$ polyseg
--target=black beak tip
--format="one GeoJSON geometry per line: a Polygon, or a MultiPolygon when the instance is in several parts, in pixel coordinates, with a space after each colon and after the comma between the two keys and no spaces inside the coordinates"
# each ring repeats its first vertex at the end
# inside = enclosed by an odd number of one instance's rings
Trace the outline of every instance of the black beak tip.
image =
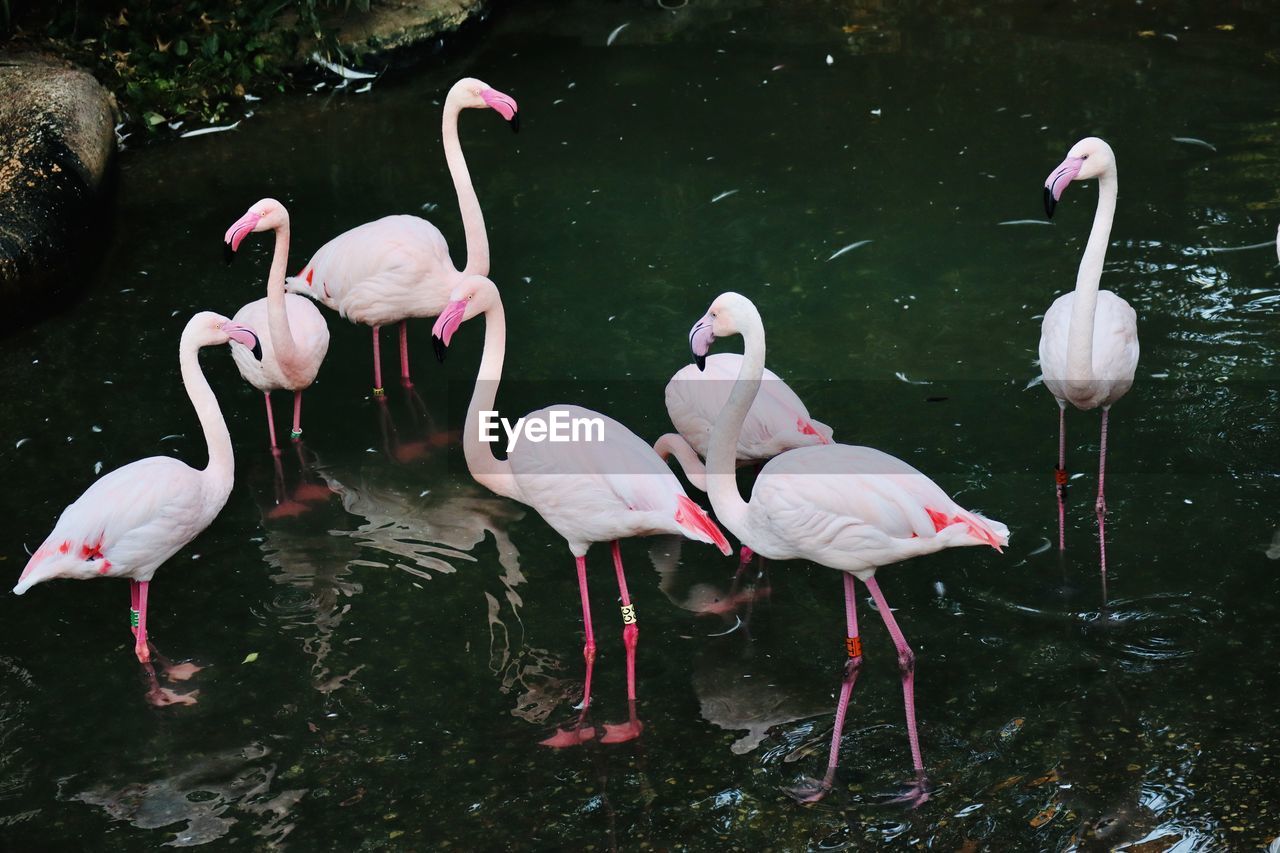
{"type": "Polygon", "coordinates": [[[518,133],[520,128],[520,115],[518,112],[514,114],[509,122],[513,133],[518,133]]]}
{"type": "Polygon", "coordinates": [[[259,339],[254,335],[255,342],[251,352],[255,359],[261,362],[263,357],[263,354],[259,339]]]}
{"type": "Polygon", "coordinates": [[[700,371],[705,371],[707,356],[703,355],[694,354],[694,363],[700,371]]]}
{"type": "Polygon", "coordinates": [[[432,344],[437,359],[442,365],[445,361],[447,353],[447,346],[439,336],[432,335],[432,344]]]}
{"type": "Polygon", "coordinates": [[[225,264],[230,265],[235,257],[236,253],[229,243],[223,243],[223,256],[225,264]]]}
{"type": "Polygon", "coordinates": [[[1045,186],[1043,199],[1045,212],[1048,218],[1052,219],[1056,207],[1057,201],[1054,197],[1052,191],[1045,186]]]}

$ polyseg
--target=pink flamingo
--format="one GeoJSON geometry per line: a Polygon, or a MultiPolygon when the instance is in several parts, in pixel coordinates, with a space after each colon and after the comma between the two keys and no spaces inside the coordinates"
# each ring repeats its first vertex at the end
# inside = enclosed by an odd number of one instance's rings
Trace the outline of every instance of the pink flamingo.
{"type": "MultiPolygon", "coordinates": [[[[705,371],[688,364],[676,372],[665,388],[665,401],[669,416],[678,434],[667,433],[659,438],[653,448],[665,459],[675,456],[691,485],[706,492],[705,467],[699,457],[705,458],[715,417],[728,400],[731,388],[741,369],[742,356],[735,353],[717,353],[705,359],[705,371]]],[[[761,388],[747,415],[736,449],[736,465],[761,464],[783,452],[800,447],[832,443],[832,428],[811,418],[805,404],[788,384],[766,367],[761,388]]]]}
{"type": "Polygon", "coordinates": [[[621,596],[630,719],[627,724],[607,725],[603,742],[620,742],[636,738],[642,729],[635,712],[635,653],[638,635],[636,614],[627,588],[618,542],[619,538],[673,533],[718,546],[726,554],[730,553],[729,542],[701,508],[686,495],[678,480],[652,448],[626,427],[607,416],[575,406],[557,405],[529,413],[524,421],[551,423],[554,412],[563,412],[569,421],[597,420],[602,426],[595,441],[519,443],[500,461],[481,437],[481,412],[493,411],[505,353],[505,316],[497,288],[486,278],[472,275],[455,290],[433,326],[433,344],[441,361],[455,331],[464,321],[483,314],[486,323],[484,349],[464,428],[463,443],[468,469],[477,482],[496,493],[532,507],[566,541],[575,559],[585,628],[584,654],[586,670],[581,713],[575,732],[560,731],[543,743],[549,746],[566,746],[593,738],[595,731],[583,725],[590,701],[595,645],[588,595],[585,557],[591,543],[609,541],[621,596]]]}
{"type": "Polygon", "coordinates": [[[212,312],[200,312],[185,325],[179,348],[181,375],[204,432],[209,458],[206,468],[197,470],[178,460],[162,456],[138,460],[103,476],[61,514],[52,532],[30,558],[13,591],[19,596],[38,583],[57,578],[81,579],[127,577],[131,583],[131,625],[135,638],[135,653],[139,661],[148,663],[147,622],[148,586],[157,568],[206,528],[225,505],[233,485],[234,463],[230,436],[216,398],[199,366],[199,349],[234,342],[259,354],[259,338],[253,330],[212,312]]]}
{"type": "Polygon", "coordinates": [[[418,216],[393,215],[350,229],[322,246],[296,277],[287,279],[288,290],[317,300],[353,322],[373,326],[374,396],[383,397],[379,332],[381,325],[400,322],[401,383],[410,388],[406,319],[438,316],[452,291],[465,275],[489,275],[490,259],[484,219],[459,142],[457,124],[461,109],[491,107],[518,129],[517,103],[510,97],[473,78],[464,78],[452,86],[444,102],[442,134],[447,163],[456,189],[465,232],[467,257],[463,270],[458,270],[451,260],[445,238],[436,227],[418,216]]]}
{"type": "Polygon", "coordinates": [[[732,292],[719,295],[689,334],[696,363],[701,363],[716,338],[739,333],[744,339],[744,359],[728,401],[717,418],[709,442],[707,464],[708,495],[719,522],[751,549],[769,560],[803,559],[843,571],[848,657],[838,701],[826,775],[822,781],[810,780],[794,794],[805,802],[819,799],[830,790],[835,772],[847,704],[863,659],[857,622],[854,578],[866,584],[897,649],[911,752],[917,780],[905,800],[917,806],[928,798],[914,712],[914,657],[874,576],[879,567],[951,547],[989,544],[998,550],[1009,541],[1006,526],[960,507],[931,480],[905,462],[871,448],[834,444],[798,448],[773,458],[759,473],[749,502],[742,501],[734,473],[735,452],[743,424],[757,394],[764,371],[765,351],[764,327],[756,307],[745,297],[732,292]]]}
{"type": "Polygon", "coordinates": [[[233,322],[266,331],[261,337],[262,359],[255,358],[245,350],[232,349],[233,358],[243,378],[264,394],[271,449],[278,454],[270,394],[274,390],[294,391],[294,414],[291,438],[296,442],[302,436],[301,421],[302,392],[313,383],[327,352],[330,337],[326,322],[315,304],[302,296],[285,293],[285,279],[290,236],[289,215],[284,205],[272,198],[264,198],[256,203],[226,231],[224,238],[227,261],[231,260],[248,233],[270,230],[275,232],[274,252],[267,285],[268,296],[244,305],[234,316],[233,322]]]}
{"type": "Polygon", "coordinates": [[[1102,408],[1098,491],[1095,506],[1100,538],[1101,570],[1105,581],[1105,507],[1104,484],[1109,408],[1132,387],[1139,355],[1136,314],[1131,305],[1111,291],[1098,290],[1116,204],[1118,185],[1115,157],[1107,142],[1090,136],[1074,144],[1064,161],[1047,177],[1044,190],[1045,213],[1051,218],[1064,189],[1073,180],[1099,179],[1099,196],[1092,229],[1078,270],[1075,289],[1057,298],[1044,315],[1038,354],[1046,387],[1059,404],[1059,463],[1055,473],[1059,518],[1059,550],[1065,549],[1065,410],[1068,402],[1083,411],[1102,408]]]}

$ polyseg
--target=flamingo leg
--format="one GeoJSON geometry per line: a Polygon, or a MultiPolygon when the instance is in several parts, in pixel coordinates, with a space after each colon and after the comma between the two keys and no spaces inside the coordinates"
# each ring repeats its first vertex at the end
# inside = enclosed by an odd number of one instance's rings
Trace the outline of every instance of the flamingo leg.
{"type": "Polygon", "coordinates": [[[295,391],[294,409],[293,424],[291,434],[291,438],[295,443],[302,437],[301,421],[302,399],[302,391],[295,391]]]}
{"type": "Polygon", "coordinates": [[[635,662],[636,647],[638,640],[638,627],[635,609],[631,602],[627,585],[618,541],[614,540],[611,545],[612,554],[622,603],[621,609],[624,626],[623,639],[626,655],[629,720],[624,724],[606,724],[606,733],[602,739],[602,743],[617,743],[632,740],[640,735],[642,728],[636,713],[635,662]]]}
{"type": "Polygon", "coordinates": [[[576,726],[571,730],[558,729],[555,734],[541,741],[542,746],[563,747],[576,745],[594,738],[594,728],[585,725],[590,703],[591,687],[596,648],[592,626],[586,574],[586,561],[585,556],[575,557],[585,629],[585,641],[583,652],[585,663],[585,672],[583,698],[580,704],[580,713],[576,726]]]}
{"type": "Polygon", "coordinates": [[[1104,407],[1102,414],[1098,490],[1095,508],[1099,528],[1100,560],[1101,572],[1105,585],[1106,565],[1105,517],[1106,513],[1105,493],[1104,491],[1107,438],[1107,429],[1109,409],[1104,407]]]}
{"type": "Polygon", "coordinates": [[[275,435],[275,430],[273,414],[270,397],[270,392],[264,391],[264,397],[271,449],[274,452],[278,450],[275,435]]]}
{"type": "Polygon", "coordinates": [[[374,381],[373,396],[378,397],[383,396],[384,392],[382,381],[380,357],[380,326],[376,325],[372,327],[373,347],[374,375],[374,381]]]}
{"type": "Polygon", "coordinates": [[[896,647],[901,675],[907,726],[914,769],[917,777],[917,783],[912,793],[902,798],[917,806],[929,798],[925,788],[925,776],[919,743],[914,700],[914,676],[915,656],[896,622],[891,609],[876,580],[872,575],[865,582],[896,647]]]}
{"type": "Polygon", "coordinates": [[[1067,475],[1065,465],[1065,406],[1060,404],[1059,421],[1059,463],[1055,472],[1056,490],[1058,507],[1059,535],[1058,545],[1060,551],[1065,550],[1065,497],[1067,482],[1067,475]]]}
{"type": "Polygon", "coordinates": [[[838,761],[841,737],[846,717],[847,706],[863,662],[862,647],[857,623],[855,579],[852,574],[842,573],[843,577],[846,611],[846,651],[848,656],[845,666],[835,716],[834,727],[826,772],[822,781],[808,780],[793,792],[803,802],[814,802],[820,800],[831,790],[838,761]]]}
{"type": "Polygon", "coordinates": [[[135,634],[135,653],[139,661],[145,664],[149,662],[150,656],[147,641],[146,624],[149,582],[145,581],[136,582],[137,586],[137,628],[135,634]]]}
{"type": "Polygon", "coordinates": [[[402,385],[407,388],[412,386],[410,374],[408,351],[407,326],[407,320],[401,320],[399,331],[401,374],[402,385]]]}
{"type": "Polygon", "coordinates": [[[136,637],[138,629],[139,583],[131,579],[130,584],[130,594],[131,598],[130,613],[130,622],[131,632],[136,637]]]}

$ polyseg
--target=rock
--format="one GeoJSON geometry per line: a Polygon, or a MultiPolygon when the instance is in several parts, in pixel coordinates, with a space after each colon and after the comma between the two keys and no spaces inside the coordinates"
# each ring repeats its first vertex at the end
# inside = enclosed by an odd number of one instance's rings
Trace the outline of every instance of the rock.
{"type": "Polygon", "coordinates": [[[367,12],[352,12],[338,19],[327,21],[337,27],[336,37],[340,45],[376,55],[384,55],[423,45],[438,36],[455,30],[468,20],[487,12],[489,0],[374,0],[367,12]]]}
{"type": "Polygon", "coordinates": [[[89,73],[61,61],[36,54],[0,55],[0,173],[0,304],[5,305],[0,328],[28,320],[36,308],[49,305],[55,295],[70,290],[62,285],[76,277],[72,274],[89,259],[93,233],[90,226],[99,203],[115,145],[114,127],[116,107],[114,98],[89,73]]]}

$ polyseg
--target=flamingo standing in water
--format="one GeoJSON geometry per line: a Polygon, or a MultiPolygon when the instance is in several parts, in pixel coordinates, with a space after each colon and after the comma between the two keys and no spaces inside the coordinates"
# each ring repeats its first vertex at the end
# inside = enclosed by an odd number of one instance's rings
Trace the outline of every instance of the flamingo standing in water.
{"type": "Polygon", "coordinates": [[[387,216],[344,232],[321,247],[296,277],[287,279],[288,290],[313,298],[352,321],[373,327],[374,396],[383,397],[379,333],[382,325],[400,322],[401,384],[411,388],[406,325],[407,318],[438,316],[452,291],[466,275],[488,276],[490,266],[489,247],[482,213],[459,142],[457,124],[460,111],[466,108],[492,108],[518,130],[517,103],[510,97],[473,78],[464,78],[453,85],[444,102],[442,132],[444,149],[461,210],[468,254],[463,270],[458,270],[451,260],[445,238],[434,225],[412,214],[387,216]]]}
{"type": "Polygon", "coordinates": [[[205,469],[195,469],[178,460],[162,456],[135,461],[98,479],[82,496],[64,510],[51,533],[28,561],[13,592],[20,595],[36,584],[52,579],[129,578],[131,585],[131,624],[135,637],[135,655],[144,664],[151,660],[147,640],[147,608],[149,584],[157,568],[204,530],[220,512],[231,492],[234,476],[234,463],[230,436],[216,398],[199,366],[199,349],[234,342],[260,355],[259,337],[252,329],[211,312],[200,312],[188,322],[181,337],[179,357],[183,382],[199,419],[207,444],[209,460],[205,469]]]}
{"type": "Polygon", "coordinates": [[[284,292],[289,243],[289,215],[284,205],[272,198],[264,198],[256,203],[226,231],[224,238],[227,261],[231,260],[248,233],[270,230],[275,231],[275,244],[267,285],[268,296],[244,305],[233,317],[233,322],[265,331],[261,336],[262,358],[254,358],[247,351],[232,349],[233,358],[243,378],[264,394],[271,449],[278,456],[278,451],[270,396],[273,389],[294,391],[294,413],[291,437],[295,442],[302,438],[301,415],[302,391],[312,385],[327,352],[330,337],[326,322],[315,304],[302,296],[284,292]]]}
{"type": "Polygon", "coordinates": [[[1115,157],[1107,142],[1092,136],[1077,142],[1044,182],[1045,213],[1051,218],[1064,189],[1073,180],[1099,179],[1099,196],[1092,229],[1078,270],[1075,289],[1057,298],[1043,316],[1039,356],[1045,386],[1059,403],[1059,464],[1055,473],[1059,518],[1059,550],[1065,549],[1065,410],[1068,402],[1082,411],[1102,408],[1098,490],[1095,507],[1100,539],[1101,571],[1105,580],[1105,467],[1109,408],[1132,387],[1139,355],[1136,314],[1131,305],[1111,291],[1098,290],[1116,204],[1118,185],[1115,157]]]}
{"type": "Polygon", "coordinates": [[[566,542],[575,559],[585,628],[584,654],[586,670],[581,713],[575,731],[560,731],[542,743],[566,747],[595,737],[593,729],[583,726],[590,701],[595,645],[588,594],[585,557],[592,542],[610,542],[621,597],[630,718],[627,724],[607,725],[603,742],[620,742],[636,738],[642,730],[635,711],[635,653],[638,635],[636,614],[628,593],[618,542],[620,538],[673,533],[718,546],[727,555],[730,545],[715,523],[686,494],[675,476],[650,446],[623,425],[606,416],[577,406],[555,405],[525,415],[525,422],[553,423],[556,412],[573,421],[597,420],[602,426],[596,440],[520,442],[500,461],[481,437],[481,412],[493,412],[505,351],[505,316],[497,288],[486,278],[473,275],[456,288],[433,326],[433,344],[441,361],[454,333],[465,320],[483,314],[486,324],[483,354],[464,426],[463,445],[468,468],[475,480],[494,492],[533,507],[566,542]]]}
{"type": "Polygon", "coordinates": [[[759,471],[749,503],[741,498],[733,469],[740,433],[764,375],[765,345],[763,324],[756,308],[748,298],[732,292],[721,294],[689,333],[695,361],[700,364],[716,338],[740,333],[744,340],[744,358],[727,403],[716,419],[707,454],[707,492],[718,521],[755,552],[770,560],[803,559],[843,571],[847,628],[846,649],[848,656],[837,709],[826,774],[821,783],[811,779],[793,793],[805,802],[819,799],[830,790],[836,768],[846,707],[862,662],[862,647],[857,625],[855,577],[867,586],[897,649],[912,758],[918,780],[905,800],[917,806],[928,798],[914,710],[914,657],[874,576],[879,567],[951,547],[990,545],[998,550],[1009,542],[1006,526],[960,507],[927,477],[903,461],[871,448],[832,444],[794,449],[771,460],[759,471]]]}

